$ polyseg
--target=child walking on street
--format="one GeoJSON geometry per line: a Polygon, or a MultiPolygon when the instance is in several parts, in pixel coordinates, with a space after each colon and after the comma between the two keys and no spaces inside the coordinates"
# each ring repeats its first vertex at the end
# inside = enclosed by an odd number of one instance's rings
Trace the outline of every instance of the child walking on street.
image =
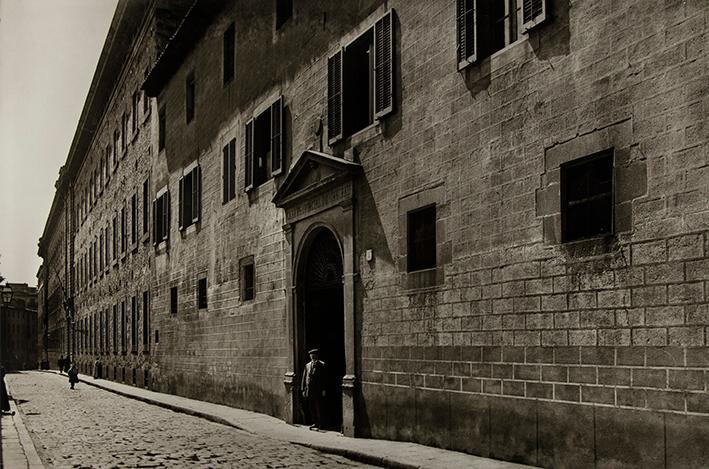
{"type": "Polygon", "coordinates": [[[78,372],[74,363],[72,362],[68,371],[67,372],[69,378],[70,388],[70,389],[74,389],[75,384],[79,382],[78,376],[78,372]]]}

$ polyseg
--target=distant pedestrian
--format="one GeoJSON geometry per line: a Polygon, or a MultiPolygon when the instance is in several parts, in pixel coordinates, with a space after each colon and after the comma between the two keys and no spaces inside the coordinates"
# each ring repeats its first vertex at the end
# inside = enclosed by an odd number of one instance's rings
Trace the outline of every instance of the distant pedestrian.
{"type": "Polygon", "coordinates": [[[94,363],[93,378],[98,379],[102,377],[102,371],[101,369],[102,365],[100,359],[97,357],[94,363]]]}
{"type": "Polygon", "coordinates": [[[79,382],[77,369],[74,363],[72,362],[68,370],[67,371],[68,377],[69,377],[70,389],[74,389],[75,384],[79,382]]]}
{"type": "Polygon", "coordinates": [[[58,360],[58,367],[61,375],[62,373],[63,375],[65,360],[63,356],[63,355],[60,355],[60,356],[58,360]]]}
{"type": "Polygon", "coordinates": [[[14,415],[14,411],[11,412],[9,398],[4,380],[5,372],[4,367],[0,367],[0,409],[2,414],[14,415]]]}
{"type": "Polygon", "coordinates": [[[322,409],[326,394],[327,372],[325,363],[319,359],[319,349],[312,349],[308,352],[311,359],[305,366],[304,372],[301,379],[301,390],[303,398],[305,399],[311,422],[310,429],[317,430],[322,427],[322,409]]]}

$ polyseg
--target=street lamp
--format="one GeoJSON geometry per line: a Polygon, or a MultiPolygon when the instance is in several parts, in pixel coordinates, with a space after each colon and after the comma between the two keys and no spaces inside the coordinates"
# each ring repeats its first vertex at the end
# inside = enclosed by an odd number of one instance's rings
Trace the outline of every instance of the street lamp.
{"type": "Polygon", "coordinates": [[[12,300],[13,293],[13,289],[9,285],[5,285],[2,289],[1,295],[2,297],[2,302],[6,305],[10,304],[12,300]]]}

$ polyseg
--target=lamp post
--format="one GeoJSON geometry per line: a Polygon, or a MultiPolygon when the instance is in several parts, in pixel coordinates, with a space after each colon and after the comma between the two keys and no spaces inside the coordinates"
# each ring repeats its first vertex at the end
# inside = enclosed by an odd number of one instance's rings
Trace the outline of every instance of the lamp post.
{"type": "Polygon", "coordinates": [[[11,303],[13,295],[13,290],[11,286],[6,284],[2,289],[1,295],[3,304],[7,306],[11,303]]]}

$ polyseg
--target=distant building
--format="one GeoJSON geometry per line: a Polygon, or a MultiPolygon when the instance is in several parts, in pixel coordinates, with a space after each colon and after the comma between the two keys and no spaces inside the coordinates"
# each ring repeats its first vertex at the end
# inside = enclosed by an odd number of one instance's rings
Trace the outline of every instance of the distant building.
{"type": "Polygon", "coordinates": [[[7,305],[0,301],[0,365],[8,371],[34,369],[38,368],[37,337],[37,288],[29,286],[25,283],[9,283],[5,284],[12,288],[13,294],[11,303],[7,305]]]}
{"type": "Polygon", "coordinates": [[[195,0],[175,23],[155,20],[172,17],[153,3],[120,3],[91,89],[63,178],[68,209],[52,208],[43,240],[45,260],[61,256],[51,244],[66,239],[71,314],[63,315],[74,353],[85,371],[99,355],[110,379],[263,412],[300,424],[305,420],[298,385],[309,347],[318,347],[333,376],[327,426],[350,435],[411,441],[542,466],[585,467],[604,466],[677,467],[701,465],[709,445],[709,283],[709,162],[707,158],[708,3],[655,0],[522,1],[424,0],[301,1],[195,0]],[[157,34],[153,24],[180,24],[171,34],[157,34]]]}

